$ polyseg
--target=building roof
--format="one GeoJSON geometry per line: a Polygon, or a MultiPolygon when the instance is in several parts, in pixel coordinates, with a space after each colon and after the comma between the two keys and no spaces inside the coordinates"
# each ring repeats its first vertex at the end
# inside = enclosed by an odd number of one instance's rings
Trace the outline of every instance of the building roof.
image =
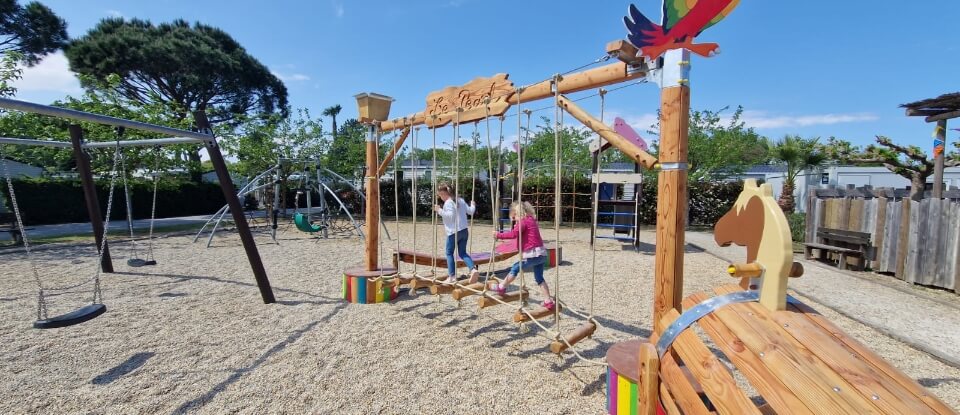
{"type": "MultiPolygon", "coordinates": [[[[960,111],[960,92],[942,94],[935,98],[931,98],[900,105],[900,107],[905,108],[908,116],[926,116],[931,117],[944,114],[960,111]]],[[[954,116],[960,116],[960,114],[954,116]]]]}

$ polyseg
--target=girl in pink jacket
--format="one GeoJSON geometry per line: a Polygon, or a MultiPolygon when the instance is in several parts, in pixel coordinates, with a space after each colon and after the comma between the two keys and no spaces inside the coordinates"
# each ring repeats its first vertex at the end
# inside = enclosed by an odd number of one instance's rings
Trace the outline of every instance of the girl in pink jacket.
{"type": "Polygon", "coordinates": [[[512,230],[504,232],[494,232],[494,238],[499,239],[519,239],[521,255],[521,260],[514,264],[506,278],[499,284],[493,285],[492,290],[501,295],[505,294],[507,288],[520,272],[521,266],[526,271],[533,271],[535,280],[545,299],[542,305],[549,310],[553,309],[555,305],[553,298],[550,293],[549,287],[543,277],[547,254],[539,229],[534,208],[527,202],[514,202],[510,209],[510,217],[516,224],[512,230]]]}

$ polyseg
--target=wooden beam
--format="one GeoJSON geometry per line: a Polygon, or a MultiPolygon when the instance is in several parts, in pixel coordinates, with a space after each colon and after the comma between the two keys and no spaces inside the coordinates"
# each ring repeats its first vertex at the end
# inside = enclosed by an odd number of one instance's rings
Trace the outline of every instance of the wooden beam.
{"type": "Polygon", "coordinates": [[[84,140],[82,128],[76,124],[69,124],[68,129],[71,139],[77,171],[80,178],[89,217],[94,234],[98,252],[103,248],[101,260],[101,270],[106,273],[113,273],[114,271],[108,243],[103,243],[104,236],[103,215],[100,210],[95,183],[92,174],[89,155],[83,149],[84,140]]]}
{"type": "MultiPolygon", "coordinates": [[[[942,141],[945,150],[935,155],[934,164],[935,162],[934,171],[932,197],[935,199],[941,199],[943,191],[943,177],[945,161],[944,159],[946,150],[947,138],[946,134],[947,128],[947,118],[941,118],[937,120],[936,139],[942,141]]],[[[960,116],[960,111],[956,111],[957,116],[960,116]]],[[[928,117],[928,121],[933,117],[928,117]]]]}
{"type": "Polygon", "coordinates": [[[588,321],[567,334],[565,337],[566,342],[557,340],[553,341],[550,346],[551,351],[556,354],[560,354],[570,347],[566,344],[574,345],[583,339],[589,337],[595,332],[597,327],[595,323],[588,321]]]}
{"type": "Polygon", "coordinates": [[[589,114],[566,97],[561,95],[558,98],[560,106],[572,116],[589,128],[597,133],[603,138],[637,163],[648,169],[654,168],[657,164],[657,159],[621,135],[617,133],[610,127],[603,123],[598,119],[589,114]]]}
{"type": "Polygon", "coordinates": [[[683,286],[683,271],[687,198],[687,171],[684,166],[687,158],[690,88],[682,85],[662,89],[660,125],[661,125],[660,164],[676,163],[675,168],[660,170],[658,178],[658,189],[655,264],[654,323],[655,332],[662,332],[662,318],[670,308],[681,312],[681,306],[683,286]]]}
{"type": "Polygon", "coordinates": [[[392,149],[387,154],[384,159],[381,163],[378,169],[377,177],[382,177],[391,162],[397,153],[404,143],[411,131],[410,127],[406,127],[403,131],[400,136],[394,144],[392,149]]]}
{"type": "Polygon", "coordinates": [[[625,40],[622,39],[610,42],[606,46],[606,51],[608,55],[616,58],[622,62],[629,64],[637,64],[643,61],[643,57],[638,55],[639,50],[634,46],[625,40]]]}
{"type": "MultiPolygon", "coordinates": [[[[593,69],[564,76],[559,83],[558,88],[561,94],[571,93],[611,85],[647,76],[645,72],[628,73],[628,65],[622,62],[617,62],[612,64],[593,69]]],[[[511,105],[535,101],[554,96],[552,80],[547,80],[525,87],[520,94],[512,93],[506,101],[511,105]]],[[[424,124],[426,117],[425,112],[419,112],[408,116],[379,123],[381,131],[386,132],[405,127],[410,127],[424,124]]]]}
{"type": "MultiPolygon", "coordinates": [[[[522,311],[518,311],[514,313],[513,320],[515,323],[519,323],[526,322],[531,320],[530,315],[532,315],[534,319],[539,319],[547,317],[554,314],[555,310],[546,308],[542,306],[539,306],[529,311],[529,315],[522,311]]],[[[555,303],[555,307],[559,308],[560,311],[562,311],[562,307],[559,303],[555,303]]]]}
{"type": "Polygon", "coordinates": [[[937,122],[960,117],[960,110],[955,110],[957,111],[946,112],[935,115],[929,116],[925,118],[925,121],[929,123],[932,122],[937,122]]]}
{"type": "Polygon", "coordinates": [[[911,109],[909,108],[905,110],[906,116],[929,116],[938,115],[945,112],[942,110],[918,109],[911,109]]]}

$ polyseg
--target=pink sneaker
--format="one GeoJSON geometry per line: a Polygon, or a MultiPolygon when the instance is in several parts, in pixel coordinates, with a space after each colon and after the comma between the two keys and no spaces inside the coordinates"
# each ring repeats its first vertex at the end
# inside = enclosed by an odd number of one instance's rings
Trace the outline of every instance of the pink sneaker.
{"type": "Polygon", "coordinates": [[[494,283],[490,290],[498,295],[502,296],[505,295],[506,289],[506,287],[504,287],[496,283],[494,283]]]}
{"type": "Polygon", "coordinates": [[[553,311],[555,307],[555,302],[551,300],[545,300],[542,304],[542,306],[546,309],[550,311],[553,311]]]}

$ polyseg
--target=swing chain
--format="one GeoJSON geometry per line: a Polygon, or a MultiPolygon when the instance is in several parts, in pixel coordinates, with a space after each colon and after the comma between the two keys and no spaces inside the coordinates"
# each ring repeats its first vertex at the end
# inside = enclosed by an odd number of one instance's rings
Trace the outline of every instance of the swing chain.
{"type": "Polygon", "coordinates": [[[3,146],[0,144],[0,165],[2,165],[3,170],[10,196],[11,203],[24,246],[26,254],[33,276],[38,288],[38,300],[37,311],[38,319],[46,319],[47,315],[47,305],[45,300],[44,289],[38,270],[31,254],[31,248],[28,235],[24,229],[22,218],[12,180],[3,150],[3,146]]]}

